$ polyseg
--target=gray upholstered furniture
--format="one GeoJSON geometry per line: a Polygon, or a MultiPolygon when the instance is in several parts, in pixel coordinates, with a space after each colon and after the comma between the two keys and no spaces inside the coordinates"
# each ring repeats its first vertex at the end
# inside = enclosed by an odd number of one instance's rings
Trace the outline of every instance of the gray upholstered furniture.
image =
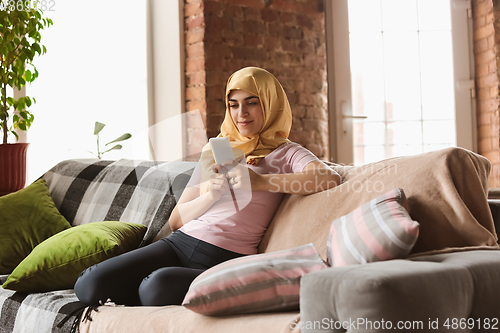
{"type": "MultiPolygon", "coordinates": [[[[406,332],[489,332],[500,330],[500,251],[467,251],[433,255],[359,265],[331,268],[303,276],[301,283],[301,322],[302,332],[345,332],[344,325],[348,332],[381,332],[387,330],[406,332]]],[[[500,200],[488,200],[498,231],[500,226],[500,200]]]]}

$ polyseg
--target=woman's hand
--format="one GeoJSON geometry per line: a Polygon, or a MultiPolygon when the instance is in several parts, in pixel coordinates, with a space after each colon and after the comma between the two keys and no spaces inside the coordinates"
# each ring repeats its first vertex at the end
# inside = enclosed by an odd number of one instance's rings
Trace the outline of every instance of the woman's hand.
{"type": "Polygon", "coordinates": [[[249,191],[256,191],[260,190],[260,186],[262,182],[262,177],[251,169],[244,165],[240,164],[233,160],[231,161],[226,161],[223,165],[223,167],[230,170],[226,173],[226,177],[230,186],[234,189],[241,189],[249,191]]]}
{"type": "Polygon", "coordinates": [[[224,194],[229,188],[228,182],[224,174],[220,173],[217,173],[217,169],[218,168],[214,167],[215,174],[214,172],[210,177],[208,188],[208,193],[210,197],[213,201],[218,201],[224,194]]]}

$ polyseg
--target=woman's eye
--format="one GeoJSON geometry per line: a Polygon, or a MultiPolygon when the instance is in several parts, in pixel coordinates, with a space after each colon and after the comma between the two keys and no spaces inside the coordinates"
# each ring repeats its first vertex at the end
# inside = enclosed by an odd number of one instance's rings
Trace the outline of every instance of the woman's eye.
{"type": "Polygon", "coordinates": [[[230,105],[229,104],[229,108],[234,108],[239,106],[235,104],[234,104],[230,105]]]}
{"type": "Polygon", "coordinates": [[[248,105],[257,105],[257,103],[255,102],[252,102],[248,103],[248,105]]]}

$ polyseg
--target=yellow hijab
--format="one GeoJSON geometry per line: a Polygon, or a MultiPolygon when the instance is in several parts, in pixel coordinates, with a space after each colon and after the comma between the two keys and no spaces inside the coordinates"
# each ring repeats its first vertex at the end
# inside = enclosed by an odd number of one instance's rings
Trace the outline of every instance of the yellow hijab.
{"type": "MultiPolygon", "coordinates": [[[[226,109],[225,118],[221,126],[221,133],[216,137],[229,137],[230,142],[237,162],[245,155],[247,164],[255,165],[262,159],[283,143],[290,142],[288,138],[292,122],[291,108],[285,92],[281,85],[274,75],[263,69],[255,67],[246,67],[232,74],[228,79],[225,97],[226,109]],[[243,90],[258,97],[264,114],[264,123],[259,133],[251,137],[242,137],[232,119],[229,107],[229,95],[232,90],[243,90]]],[[[214,162],[213,156],[209,143],[203,147],[200,160],[202,169],[200,192],[202,194],[208,192],[208,181],[212,172],[211,168],[214,162]]]]}

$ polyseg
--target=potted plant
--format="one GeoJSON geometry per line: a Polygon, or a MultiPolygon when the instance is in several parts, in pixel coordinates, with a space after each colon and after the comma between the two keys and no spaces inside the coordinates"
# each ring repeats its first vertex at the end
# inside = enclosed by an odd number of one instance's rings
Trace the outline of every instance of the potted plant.
{"type": "Polygon", "coordinates": [[[28,109],[36,100],[27,96],[17,98],[11,97],[14,86],[19,90],[27,84],[33,82],[38,76],[38,72],[33,64],[34,56],[46,53],[46,47],[40,44],[41,40],[40,31],[53,24],[52,20],[43,17],[43,12],[37,8],[38,1],[13,1],[8,2],[1,0],[0,5],[0,53],[1,57],[0,70],[0,132],[2,136],[0,143],[0,195],[16,191],[24,187],[26,176],[26,157],[27,143],[13,143],[8,143],[9,134],[14,135],[17,142],[18,138],[17,130],[26,131],[31,125],[34,119],[33,115],[28,109]]]}

